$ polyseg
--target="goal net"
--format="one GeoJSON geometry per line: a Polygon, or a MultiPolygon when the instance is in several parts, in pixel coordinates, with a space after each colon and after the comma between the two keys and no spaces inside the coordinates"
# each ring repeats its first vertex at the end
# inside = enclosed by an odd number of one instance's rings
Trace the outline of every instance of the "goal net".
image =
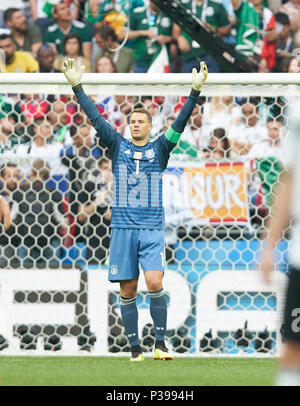
{"type": "MultiPolygon", "coordinates": [[[[281,316],[288,266],[289,228],[279,243],[276,252],[276,267],[271,285],[264,284],[258,270],[266,221],[274,203],[281,173],[285,165],[285,142],[287,135],[287,111],[293,97],[299,94],[298,78],[293,75],[211,74],[177,147],[172,152],[168,166],[163,175],[166,249],[164,286],[168,300],[167,345],[173,353],[194,356],[208,355],[229,356],[277,356],[281,345],[281,316]]],[[[100,141],[62,74],[1,74],[0,117],[1,166],[0,171],[1,195],[10,203],[9,225],[2,220],[0,243],[0,354],[67,354],[118,355],[130,350],[120,315],[120,286],[107,282],[113,179],[109,151],[100,141]]],[[[146,75],[142,74],[86,74],[83,81],[85,90],[109,123],[126,138],[131,139],[127,117],[133,108],[146,107],[154,120],[151,141],[167,130],[182,107],[190,91],[191,75],[185,74],[146,75]]],[[[152,351],[154,342],[153,326],[149,310],[149,298],[144,280],[141,275],[137,299],[141,345],[146,353],[152,351]]]]}

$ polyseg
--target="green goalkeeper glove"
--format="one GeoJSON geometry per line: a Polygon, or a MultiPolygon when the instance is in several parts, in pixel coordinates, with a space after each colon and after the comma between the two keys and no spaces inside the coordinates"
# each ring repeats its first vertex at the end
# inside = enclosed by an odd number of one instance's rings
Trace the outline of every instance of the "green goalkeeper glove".
{"type": "Polygon", "coordinates": [[[192,85],[195,90],[200,91],[202,90],[202,86],[203,86],[207,78],[208,72],[207,66],[205,62],[203,60],[200,64],[200,72],[198,73],[196,68],[193,68],[192,73],[192,85]]]}
{"type": "Polygon", "coordinates": [[[76,70],[75,65],[75,61],[73,58],[69,58],[64,61],[64,67],[63,65],[62,71],[72,88],[79,84],[82,76],[85,70],[85,66],[83,65],[78,69],[80,70],[76,70]]]}

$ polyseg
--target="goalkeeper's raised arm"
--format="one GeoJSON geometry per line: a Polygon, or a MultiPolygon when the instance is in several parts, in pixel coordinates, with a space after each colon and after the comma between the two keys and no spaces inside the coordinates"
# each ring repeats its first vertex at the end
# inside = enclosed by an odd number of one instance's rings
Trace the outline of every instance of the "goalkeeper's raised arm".
{"type": "MultiPolygon", "coordinates": [[[[63,71],[74,92],[77,97],[79,103],[91,121],[99,136],[106,144],[110,149],[117,133],[99,112],[96,106],[85,93],[80,82],[85,69],[84,65],[77,69],[75,67],[75,61],[71,58],[67,58],[64,63],[63,71]]],[[[190,95],[179,114],[165,135],[168,141],[174,144],[177,143],[187,123],[194,108],[201,90],[207,78],[208,73],[206,63],[201,61],[199,73],[194,67],[192,74],[192,89],[190,95]]],[[[149,139],[149,133],[152,127],[151,123],[143,129],[135,128],[138,125],[132,123],[132,114],[131,112],[130,126],[132,139],[132,143],[140,145],[144,142],[147,143],[149,139]]]]}
{"type": "Polygon", "coordinates": [[[83,65],[78,69],[76,69],[74,59],[70,58],[65,60],[64,65],[62,70],[65,76],[72,88],[77,98],[80,105],[92,123],[97,132],[97,135],[104,141],[106,145],[110,148],[113,142],[115,134],[118,134],[99,112],[96,106],[92,101],[85,93],[80,82],[83,74],[85,70],[85,66],[83,65]]]}
{"type": "Polygon", "coordinates": [[[208,72],[206,64],[203,60],[200,64],[200,70],[198,73],[196,68],[193,69],[192,74],[192,89],[188,98],[184,105],[179,114],[167,131],[165,135],[168,140],[175,144],[177,143],[191,115],[201,91],[203,86],[205,83],[207,78],[208,72]]]}

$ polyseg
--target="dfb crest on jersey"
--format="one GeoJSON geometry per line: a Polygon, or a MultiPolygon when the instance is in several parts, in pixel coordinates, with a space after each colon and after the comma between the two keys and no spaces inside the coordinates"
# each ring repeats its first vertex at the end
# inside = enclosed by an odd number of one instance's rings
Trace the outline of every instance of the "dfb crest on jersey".
{"type": "Polygon", "coordinates": [[[145,156],[149,159],[153,159],[155,155],[155,154],[153,149],[150,149],[146,151],[145,156]]]}

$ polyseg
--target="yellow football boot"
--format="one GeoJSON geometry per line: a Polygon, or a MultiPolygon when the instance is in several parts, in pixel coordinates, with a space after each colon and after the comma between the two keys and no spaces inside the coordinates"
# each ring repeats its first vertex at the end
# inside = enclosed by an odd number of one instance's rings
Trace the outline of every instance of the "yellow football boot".
{"type": "Polygon", "coordinates": [[[134,353],[136,352],[132,353],[132,358],[131,356],[130,361],[137,362],[144,361],[144,357],[143,353],[134,353]]]}
{"type": "Polygon", "coordinates": [[[154,357],[154,360],[173,360],[174,356],[168,352],[168,350],[166,347],[159,345],[155,348],[153,359],[154,357]]]}

